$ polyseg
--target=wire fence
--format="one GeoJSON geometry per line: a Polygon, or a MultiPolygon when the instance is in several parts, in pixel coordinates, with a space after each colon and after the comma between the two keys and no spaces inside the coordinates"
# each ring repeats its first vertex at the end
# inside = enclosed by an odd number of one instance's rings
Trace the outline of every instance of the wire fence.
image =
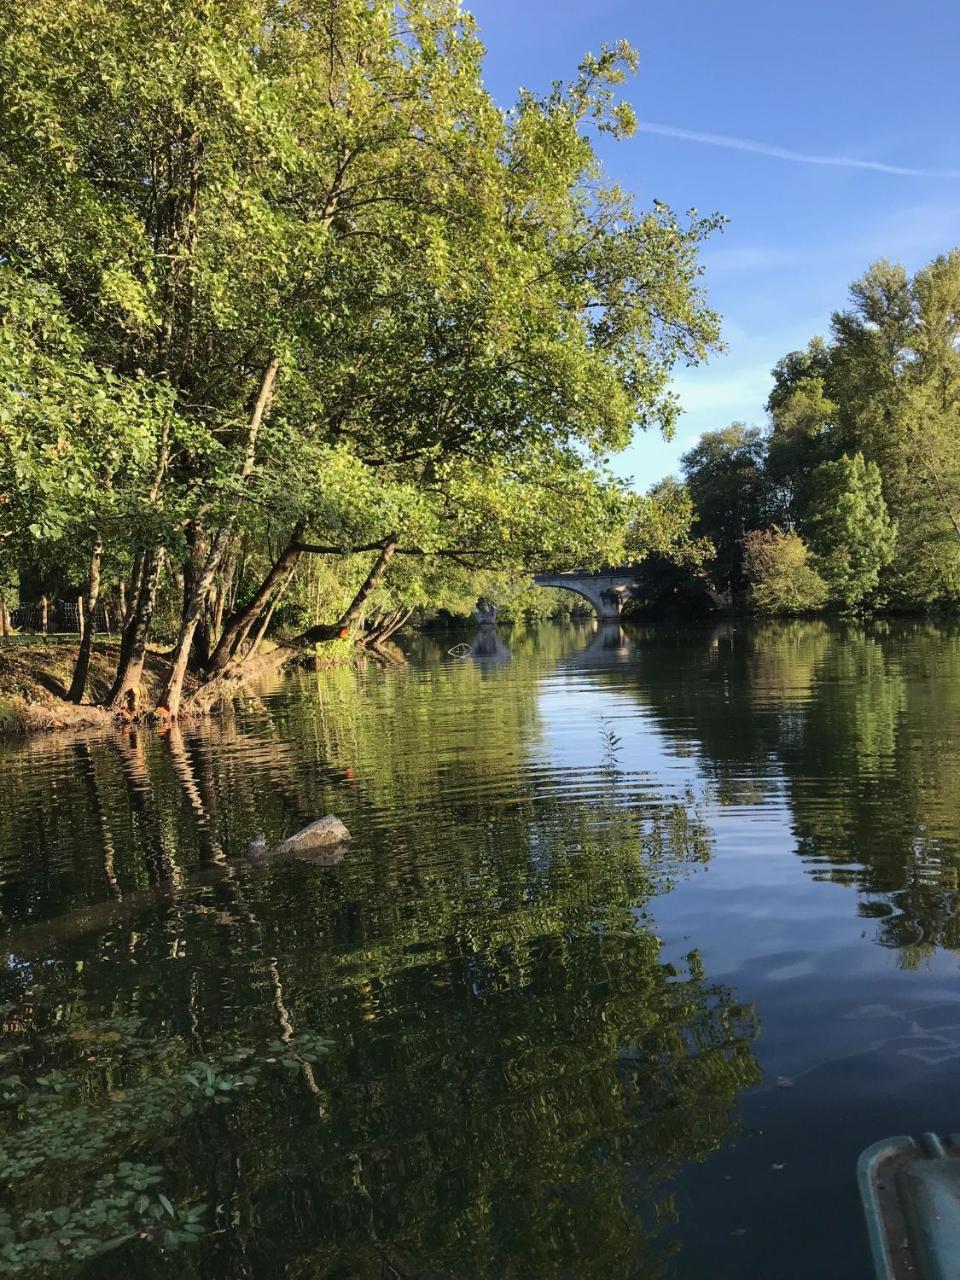
{"type": "MultiPolygon", "coordinates": [[[[10,626],[15,632],[41,635],[63,633],[82,634],[83,626],[81,601],[52,600],[21,604],[9,611],[10,626]]],[[[111,633],[118,624],[116,612],[106,605],[98,603],[95,612],[95,628],[97,632],[111,633]]]]}

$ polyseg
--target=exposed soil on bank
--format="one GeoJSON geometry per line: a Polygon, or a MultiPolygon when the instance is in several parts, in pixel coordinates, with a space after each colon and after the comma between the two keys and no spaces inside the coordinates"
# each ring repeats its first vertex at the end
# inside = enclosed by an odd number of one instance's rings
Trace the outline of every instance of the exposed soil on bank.
{"type": "MultiPolygon", "coordinates": [[[[86,696],[81,706],[66,701],[78,650],[77,643],[17,641],[0,641],[0,738],[44,731],[109,727],[117,722],[113,713],[98,704],[111,690],[116,671],[119,641],[95,644],[91,657],[86,696]]],[[[322,656],[315,651],[298,652],[268,640],[258,658],[205,684],[188,675],[184,682],[181,719],[206,714],[259,681],[276,675],[283,669],[323,669],[370,661],[388,665],[404,662],[403,652],[390,642],[371,650],[337,639],[324,647],[322,656]]],[[[141,682],[141,705],[148,710],[158,705],[171,667],[165,654],[148,651],[141,682]]]]}
{"type": "MultiPolygon", "coordinates": [[[[108,725],[114,720],[109,710],[97,705],[110,691],[116,671],[118,643],[95,644],[91,657],[86,697],[80,706],[66,700],[79,647],[73,643],[21,643],[0,641],[0,736],[43,730],[108,725]]],[[[159,653],[148,652],[141,683],[144,706],[152,706],[157,701],[169,670],[169,661],[159,653]]],[[[185,693],[194,686],[188,682],[185,693]]]]}

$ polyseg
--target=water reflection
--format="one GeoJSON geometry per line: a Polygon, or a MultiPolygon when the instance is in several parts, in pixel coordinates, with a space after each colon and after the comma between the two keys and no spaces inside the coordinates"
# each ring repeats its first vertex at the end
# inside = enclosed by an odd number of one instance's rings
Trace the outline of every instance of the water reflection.
{"type": "MultiPolygon", "coordinates": [[[[737,1126],[739,1091],[757,1081],[755,1012],[706,975],[693,940],[684,958],[666,962],[649,911],[658,896],[708,863],[711,838],[693,797],[674,795],[624,760],[576,765],[553,759],[541,708],[541,675],[583,647],[584,633],[511,634],[514,663],[459,662],[423,641],[415,665],[386,672],[325,672],[227,713],[221,721],[160,735],[133,730],[78,742],[36,741],[3,754],[0,907],[9,930],[0,996],[17,1083],[8,1082],[3,1166],[20,1275],[43,1275],[50,1259],[131,1235],[119,1248],[84,1264],[83,1275],[251,1277],[644,1277],[680,1274],[674,1248],[682,1227],[670,1183],[684,1167],[708,1157],[737,1126]],[[272,843],[327,810],[341,814],[356,837],[342,863],[251,862],[247,846],[258,830],[272,843]],[[167,1230],[190,1237],[190,1207],[201,1204],[203,1234],[159,1257],[167,1230]]],[[[599,634],[590,651],[618,664],[627,657],[625,637],[599,634]]]]}
{"type": "Polygon", "coordinates": [[[619,622],[601,622],[597,626],[588,643],[566,658],[566,665],[576,665],[587,668],[592,668],[612,662],[624,662],[632,659],[634,648],[633,642],[627,632],[619,622]]]}
{"type": "Polygon", "coordinates": [[[855,887],[861,894],[860,914],[877,922],[876,941],[899,950],[902,964],[913,967],[940,947],[960,949],[957,901],[960,846],[955,800],[960,784],[960,742],[955,731],[960,711],[960,632],[955,626],[914,623],[831,626],[817,621],[752,627],[734,624],[668,636],[654,630],[636,633],[634,695],[679,753],[694,752],[720,806],[763,807],[785,794],[797,851],[814,877],[855,887]]]}
{"type": "Polygon", "coordinates": [[[510,659],[510,649],[495,625],[480,625],[469,651],[469,656],[476,660],[491,662],[504,662],[510,659]]]}

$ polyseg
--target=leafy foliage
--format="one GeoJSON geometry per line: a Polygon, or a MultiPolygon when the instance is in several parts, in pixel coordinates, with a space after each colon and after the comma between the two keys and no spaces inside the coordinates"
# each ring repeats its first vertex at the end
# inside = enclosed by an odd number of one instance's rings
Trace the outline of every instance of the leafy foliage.
{"type": "Polygon", "coordinates": [[[237,1048],[190,1063],[188,1046],[178,1038],[154,1036],[137,1017],[122,1017],[71,1027],[65,1036],[47,1036],[43,1051],[49,1055],[59,1043],[64,1060],[61,1068],[28,1074],[30,1052],[8,1053],[6,1065],[19,1055],[19,1070],[0,1078],[0,1120],[6,1141],[0,1161],[0,1180],[14,1187],[13,1209],[0,1209],[0,1255],[10,1275],[32,1277],[54,1266],[72,1266],[135,1241],[167,1251],[198,1242],[208,1229],[206,1205],[195,1202],[175,1204],[161,1188],[171,1180],[171,1169],[134,1158],[136,1152],[170,1146],[184,1125],[198,1123],[210,1106],[225,1107],[264,1084],[263,1073],[277,1067],[297,1072],[328,1050],[327,1040],[307,1034],[270,1041],[258,1048],[237,1048]],[[55,1207],[22,1208],[58,1187],[65,1202],[55,1207]]]}
{"type": "Polygon", "coordinates": [[[764,470],[764,440],[761,430],[734,422],[728,427],[704,434],[696,446],[683,455],[682,464],[687,486],[695,511],[693,534],[709,540],[714,549],[712,572],[715,585],[722,591],[737,592],[743,585],[742,542],[745,533],[768,524],[768,486],[764,470]]]}
{"type": "MultiPolygon", "coordinates": [[[[911,278],[903,268],[881,260],[851,285],[849,308],[833,315],[829,340],[814,338],[804,350],[789,353],[774,366],[767,431],[737,423],[705,435],[683,458],[684,475],[694,507],[693,532],[710,538],[717,552],[706,567],[713,586],[734,601],[752,574],[754,603],[766,595],[755,583],[768,577],[769,566],[747,568],[741,557],[748,546],[763,559],[776,544],[786,556],[788,544],[768,536],[747,543],[743,537],[777,526],[798,531],[810,546],[812,565],[829,586],[823,602],[835,608],[954,606],[960,596],[960,253],[960,249],[937,258],[911,278]]],[[[778,605],[778,588],[762,607],[810,608],[820,593],[806,569],[800,570],[798,544],[791,543],[789,577],[805,583],[799,594],[788,587],[778,605]]]]}
{"type": "Polygon", "coordinates": [[[743,555],[744,573],[749,584],[749,599],[754,609],[763,614],[793,614],[817,610],[827,598],[827,586],[809,561],[806,544],[795,531],[772,528],[752,531],[743,538],[743,555]]]}
{"type": "Polygon", "coordinates": [[[560,566],[617,557],[633,513],[605,463],[641,426],[671,432],[678,410],[668,382],[675,361],[699,362],[717,342],[718,322],[701,295],[697,249],[721,219],[678,216],[660,202],[645,210],[604,177],[592,134],[626,137],[634,122],[617,89],[637,61],[625,43],[587,57],[570,80],[500,111],[482,84],[482,50],[472,21],[454,0],[234,0],[216,7],[148,1],[28,0],[0,17],[0,259],[71,339],[31,362],[30,326],[8,326],[8,363],[29,369],[12,450],[30,460],[34,493],[58,496],[10,531],[18,568],[49,553],[51,537],[66,526],[104,536],[108,576],[167,553],[166,579],[143,572],[137,614],[148,627],[158,591],[175,630],[178,667],[203,625],[209,650],[239,584],[255,599],[254,618],[279,599],[277,581],[258,597],[280,546],[293,538],[329,554],[394,544],[400,556],[456,557],[472,568],[560,566]],[[45,406],[77,399],[112,411],[59,413],[54,458],[45,406]],[[85,435],[96,429],[125,463],[111,464],[85,435]]]}
{"type": "Polygon", "coordinates": [[[890,520],[883,495],[880,470],[875,463],[865,461],[861,452],[851,457],[845,455],[836,461],[822,464],[812,476],[812,498],[807,510],[805,525],[818,570],[829,586],[832,597],[847,608],[857,605],[877,586],[881,572],[893,559],[898,527],[890,520]]]}

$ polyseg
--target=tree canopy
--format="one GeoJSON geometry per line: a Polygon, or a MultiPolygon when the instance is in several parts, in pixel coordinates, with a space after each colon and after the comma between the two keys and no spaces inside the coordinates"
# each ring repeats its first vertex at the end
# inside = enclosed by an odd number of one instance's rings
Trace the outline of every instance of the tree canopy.
{"type": "Polygon", "coordinates": [[[851,286],[848,307],[833,314],[829,338],[814,338],[805,349],[788,353],[775,365],[765,427],[736,424],[707,433],[683,457],[684,478],[693,504],[692,529],[716,548],[702,570],[728,601],[788,612],[797,609],[797,591],[782,584],[766,599],[756,580],[774,550],[794,566],[788,577],[807,584],[799,593],[807,602],[842,610],[957,607],[960,591],[960,249],[937,258],[912,277],[900,266],[878,261],[851,286]],[[826,591],[812,590],[811,572],[823,579],[826,591]],[[754,564],[747,573],[743,562],[748,550],[754,564]]]}
{"type": "MultiPolygon", "coordinates": [[[[259,617],[277,600],[276,551],[287,545],[296,576],[307,546],[463,557],[468,565],[565,566],[615,553],[631,521],[624,492],[604,466],[640,426],[671,432],[678,411],[668,380],[675,361],[701,361],[717,341],[718,325],[700,290],[697,250],[721,219],[676,215],[660,202],[645,210],[603,176],[592,135],[626,136],[633,118],[616,90],[637,59],[622,42],[585,58],[573,79],[499,110],[482,84],[482,48],[472,21],[453,0],[220,0],[215,4],[27,0],[0,18],[0,256],[14,291],[39,297],[72,336],[70,349],[43,357],[57,364],[2,449],[44,459],[43,431],[26,440],[24,426],[80,358],[125,422],[96,429],[137,439],[136,468],[113,468],[111,501],[130,512],[122,522],[101,511],[104,471],[64,488],[50,470],[34,480],[29,521],[18,514],[17,562],[41,556],[66,504],[77,550],[100,548],[115,583],[128,574],[129,618],[115,696],[132,688],[151,619],[178,595],[174,667],[165,702],[175,714],[187,665],[204,667],[231,612],[259,617]]],[[[59,437],[64,458],[85,448],[65,418],[59,437]]],[[[32,337],[9,325],[12,361],[32,337]]]]}

